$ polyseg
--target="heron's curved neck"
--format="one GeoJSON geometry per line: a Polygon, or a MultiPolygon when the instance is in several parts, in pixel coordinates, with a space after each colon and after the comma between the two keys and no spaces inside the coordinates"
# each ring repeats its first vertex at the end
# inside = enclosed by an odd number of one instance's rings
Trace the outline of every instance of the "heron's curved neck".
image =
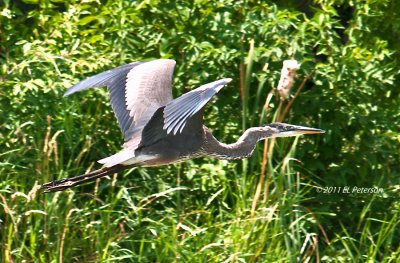
{"type": "Polygon", "coordinates": [[[267,131],[262,131],[258,128],[250,128],[245,131],[236,143],[228,144],[222,143],[217,140],[208,130],[206,133],[206,141],[205,145],[203,149],[205,155],[208,155],[220,159],[240,159],[245,158],[251,156],[256,146],[256,143],[260,140],[270,136],[271,134],[267,131]]]}

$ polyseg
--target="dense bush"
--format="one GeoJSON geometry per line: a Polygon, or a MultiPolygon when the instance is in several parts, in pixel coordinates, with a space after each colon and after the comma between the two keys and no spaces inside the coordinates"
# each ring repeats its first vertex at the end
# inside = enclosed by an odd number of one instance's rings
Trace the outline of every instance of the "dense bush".
{"type": "Polygon", "coordinates": [[[243,262],[354,261],[397,262],[399,254],[400,129],[399,63],[400,5],[398,1],[259,1],[91,1],[33,0],[15,1],[3,0],[0,11],[0,158],[0,217],[1,261],[70,262],[119,261],[168,262],[172,261],[243,262]],[[76,175],[96,166],[95,161],[119,150],[122,139],[104,89],[92,90],[63,99],[65,89],[86,77],[124,63],[161,57],[176,59],[177,65],[174,76],[174,94],[178,96],[202,84],[223,77],[230,77],[235,80],[223,89],[206,110],[205,122],[221,141],[232,142],[248,127],[279,120],[286,106],[289,110],[283,121],[325,129],[324,136],[306,136],[294,139],[281,139],[259,146],[255,155],[248,160],[233,162],[202,159],[160,168],[138,168],[113,178],[60,193],[46,195],[37,191],[37,185],[58,178],[76,175]],[[302,63],[291,99],[281,102],[272,91],[278,82],[283,60],[293,58],[302,63]],[[384,193],[369,194],[344,193],[344,187],[382,188],[384,193]],[[337,192],[328,194],[325,189],[337,192]]]}

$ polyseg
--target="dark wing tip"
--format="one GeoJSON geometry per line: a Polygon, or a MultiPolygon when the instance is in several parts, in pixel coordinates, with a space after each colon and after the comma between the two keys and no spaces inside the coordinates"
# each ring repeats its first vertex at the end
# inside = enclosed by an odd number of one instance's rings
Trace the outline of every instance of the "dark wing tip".
{"type": "Polygon", "coordinates": [[[224,85],[232,81],[232,78],[225,78],[218,81],[221,81],[221,84],[224,85]]]}
{"type": "Polygon", "coordinates": [[[75,92],[70,89],[68,89],[63,95],[63,97],[66,97],[74,93],[75,92]]]}
{"type": "MultiPolygon", "coordinates": [[[[63,96],[66,97],[70,95],[79,91],[88,89],[94,86],[90,85],[87,85],[87,80],[92,80],[93,78],[94,77],[90,78],[89,78],[78,83],[71,87],[65,92],[63,96]]],[[[90,82],[89,84],[91,84],[90,82]]]]}
{"type": "Polygon", "coordinates": [[[115,79],[124,78],[129,71],[133,68],[143,63],[144,62],[135,62],[123,65],[103,72],[87,78],[79,82],[70,88],[64,93],[64,97],[68,96],[79,91],[86,90],[90,88],[97,87],[109,86],[115,79]]]}

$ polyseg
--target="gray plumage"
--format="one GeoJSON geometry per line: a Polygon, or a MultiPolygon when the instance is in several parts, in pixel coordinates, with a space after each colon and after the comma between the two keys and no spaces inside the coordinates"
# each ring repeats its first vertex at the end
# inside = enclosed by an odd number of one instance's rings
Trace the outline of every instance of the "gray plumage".
{"type": "Polygon", "coordinates": [[[70,95],[76,92],[95,87],[107,86],[110,98],[111,105],[115,114],[125,141],[123,149],[118,153],[98,161],[105,167],[92,172],[72,178],[63,179],[44,184],[42,188],[47,192],[60,191],[91,180],[135,166],[150,166],[163,165],[202,156],[210,156],[222,159],[238,159],[250,156],[254,150],[258,141],[270,137],[284,137],[310,133],[322,133],[322,130],[280,123],[275,123],[261,127],[254,127],[246,130],[236,143],[230,144],[220,143],[203,123],[203,117],[204,107],[210,100],[222,87],[230,82],[230,78],[221,79],[201,86],[175,99],[172,98],[172,77],[175,64],[175,60],[163,59],[144,62],[136,62],[115,68],[88,78],[69,88],[64,96],[70,95]]]}

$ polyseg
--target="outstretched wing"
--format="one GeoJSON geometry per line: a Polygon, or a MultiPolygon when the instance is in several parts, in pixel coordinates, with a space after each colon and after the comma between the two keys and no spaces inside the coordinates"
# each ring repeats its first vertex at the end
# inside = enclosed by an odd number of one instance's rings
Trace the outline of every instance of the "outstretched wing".
{"type": "Polygon", "coordinates": [[[164,110],[164,124],[163,129],[167,131],[167,135],[173,132],[174,135],[183,130],[188,120],[205,106],[206,103],[225,85],[231,81],[230,77],[224,79],[218,80],[201,86],[198,88],[183,95],[182,96],[171,101],[167,104],[164,110]]]}
{"type": "Polygon", "coordinates": [[[125,142],[131,139],[134,134],[139,133],[143,128],[157,109],[165,105],[172,100],[172,90],[171,86],[174,67],[176,62],[168,59],[161,59],[145,62],[138,62],[125,65],[107,71],[91,77],[78,83],[70,88],[63,96],[67,96],[76,92],[94,87],[107,86],[109,92],[111,105],[116,116],[122,132],[124,135],[125,142]]]}
{"type": "MultiPolygon", "coordinates": [[[[140,142],[132,140],[133,145],[137,147],[142,147],[149,146],[169,136],[174,136],[177,134],[186,134],[196,132],[201,129],[203,116],[204,106],[223,86],[231,81],[231,79],[222,79],[217,81],[204,85],[177,98],[170,102],[164,107],[158,109],[154,114],[150,120],[145,126],[140,137],[140,142]]],[[[132,149],[131,141],[125,144],[125,149],[132,149]]]]}

